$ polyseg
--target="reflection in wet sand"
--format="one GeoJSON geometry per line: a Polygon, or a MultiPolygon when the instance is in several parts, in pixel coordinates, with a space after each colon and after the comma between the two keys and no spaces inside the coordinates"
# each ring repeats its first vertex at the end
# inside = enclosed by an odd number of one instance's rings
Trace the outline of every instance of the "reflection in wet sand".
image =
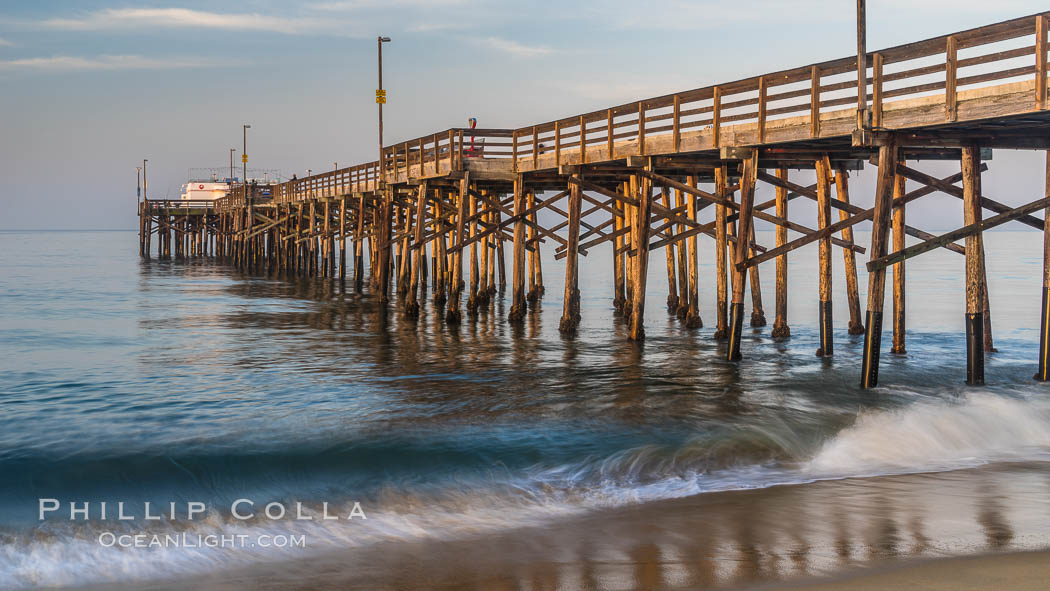
{"type": "Polygon", "coordinates": [[[998,466],[947,473],[828,481],[748,491],[716,493],[595,513],[537,528],[528,528],[466,539],[380,546],[301,562],[275,564],[192,581],[202,589],[220,589],[249,580],[256,589],[461,589],[640,590],[721,588],[826,575],[859,565],[873,566],[891,559],[966,555],[990,549],[1000,551],[1042,549],[1050,531],[1050,517],[1046,512],[1044,487],[1050,468],[1042,463],[998,466]],[[955,503],[942,503],[937,494],[948,486],[954,495],[979,509],[969,514],[955,512],[955,503]],[[1012,500],[1012,513],[1025,518],[1012,520],[997,504],[1004,494],[1012,500]]]}

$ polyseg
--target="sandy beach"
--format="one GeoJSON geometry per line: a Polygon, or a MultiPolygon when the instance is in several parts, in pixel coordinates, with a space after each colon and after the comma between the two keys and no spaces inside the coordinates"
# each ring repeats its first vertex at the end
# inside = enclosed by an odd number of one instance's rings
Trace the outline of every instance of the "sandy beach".
{"type": "Polygon", "coordinates": [[[1009,589],[1015,591],[1032,591],[1046,589],[1050,576],[1050,552],[1026,552],[1021,553],[986,555],[974,557],[941,559],[848,573],[830,580],[797,582],[788,584],[768,585],[760,588],[807,591],[872,591],[890,589],[916,589],[926,591],[973,591],[991,589],[1009,589]]]}

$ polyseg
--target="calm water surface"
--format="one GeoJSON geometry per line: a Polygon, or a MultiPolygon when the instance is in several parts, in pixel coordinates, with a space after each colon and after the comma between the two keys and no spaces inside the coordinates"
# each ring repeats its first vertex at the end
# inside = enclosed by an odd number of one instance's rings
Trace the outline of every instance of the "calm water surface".
{"type": "MultiPolygon", "coordinates": [[[[655,544],[671,544],[682,523],[704,519],[709,556],[719,533],[735,529],[732,514],[831,512],[804,522],[831,540],[834,509],[896,524],[894,545],[924,538],[926,550],[948,553],[989,546],[1001,549],[1050,546],[1047,462],[1050,458],[1050,390],[1033,382],[1038,334],[1042,235],[1034,232],[990,233],[986,239],[996,353],[987,360],[988,387],[965,388],[963,258],[950,252],[932,253],[910,262],[908,357],[884,356],[880,390],[858,390],[861,337],[849,336],[840,254],[835,253],[836,356],[816,359],[816,249],[801,249],[791,260],[790,341],[773,342],[768,328],[745,330],[743,363],[725,363],[723,342],[714,341],[712,246],[701,242],[701,305],[705,328],[689,331],[667,313],[663,251],[652,254],[644,345],[632,344],[612,310],[609,253],[597,248],[581,264],[582,324],[575,339],[559,336],[563,264],[544,260],[547,295],[518,328],[504,322],[509,303],[499,296],[483,314],[451,329],[429,302],[416,322],[378,309],[375,299],[324,280],[300,281],[245,275],[211,260],[140,262],[133,232],[0,233],[0,589],[181,578],[356,549],[358,556],[418,558],[423,544],[545,530],[549,545],[576,539],[563,523],[631,510],[630,529],[610,533],[591,523],[590,535],[649,538],[649,527],[665,532],[655,544]],[[104,532],[306,534],[308,548],[109,548],[97,541],[104,532]],[[235,520],[228,507],[242,497],[261,507],[274,500],[317,516],[326,502],[340,516],[359,502],[368,520],[235,520]],[[978,507],[1000,507],[915,536],[905,525],[936,508],[911,501],[947,491],[978,507]],[[98,502],[125,502],[133,521],[98,520],[98,502]],[[180,506],[175,520],[141,520],[146,503],[180,506]],[[68,502],[91,503],[91,520],[69,521],[68,502]],[[38,521],[39,498],[60,499],[63,510],[38,521]],[[885,475],[929,473],[920,484],[888,485],[885,475]],[[186,520],[184,506],[192,500],[207,504],[205,516],[186,520]],[[886,505],[917,507],[903,514],[878,513],[886,505]],[[998,538],[983,520],[1013,533],[998,538]]],[[[774,521],[756,518],[751,527],[788,555],[791,543],[769,533],[774,521]]],[[[773,266],[761,267],[768,321],[773,321],[773,266]]],[[[824,573],[832,567],[819,561],[799,573],[824,573]]]]}

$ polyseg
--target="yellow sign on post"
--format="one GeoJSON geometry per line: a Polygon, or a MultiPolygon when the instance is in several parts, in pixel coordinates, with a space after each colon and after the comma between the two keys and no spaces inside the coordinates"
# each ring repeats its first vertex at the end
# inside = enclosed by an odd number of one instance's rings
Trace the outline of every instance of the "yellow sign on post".
{"type": "Polygon", "coordinates": [[[242,159],[241,157],[242,163],[246,163],[248,162],[248,158],[246,154],[242,154],[242,159]]]}
{"type": "Polygon", "coordinates": [[[383,89],[376,89],[376,104],[386,104],[386,91],[383,89]]]}

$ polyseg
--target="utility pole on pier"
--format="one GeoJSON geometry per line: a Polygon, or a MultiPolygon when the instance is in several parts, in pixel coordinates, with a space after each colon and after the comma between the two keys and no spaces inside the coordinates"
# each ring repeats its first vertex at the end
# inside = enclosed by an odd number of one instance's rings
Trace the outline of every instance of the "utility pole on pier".
{"type": "Polygon", "coordinates": [[[378,136],[379,158],[379,165],[380,179],[385,181],[383,150],[383,106],[386,101],[386,94],[383,88],[383,74],[382,47],[383,43],[392,41],[389,37],[377,36],[378,62],[378,84],[376,92],[376,100],[378,108],[378,136]]]}
{"type": "Polygon", "coordinates": [[[234,164],[233,160],[234,158],[235,148],[229,148],[229,159],[230,167],[229,182],[232,183],[234,178],[234,164]]]}
{"type": "Polygon", "coordinates": [[[142,194],[143,202],[147,201],[147,192],[146,169],[146,164],[148,160],[144,158],[142,169],[142,194]]]}
{"type": "Polygon", "coordinates": [[[866,122],[867,98],[866,100],[867,88],[866,29],[866,0],[857,0],[857,67],[858,83],[857,126],[859,130],[867,127],[866,122]]]}

